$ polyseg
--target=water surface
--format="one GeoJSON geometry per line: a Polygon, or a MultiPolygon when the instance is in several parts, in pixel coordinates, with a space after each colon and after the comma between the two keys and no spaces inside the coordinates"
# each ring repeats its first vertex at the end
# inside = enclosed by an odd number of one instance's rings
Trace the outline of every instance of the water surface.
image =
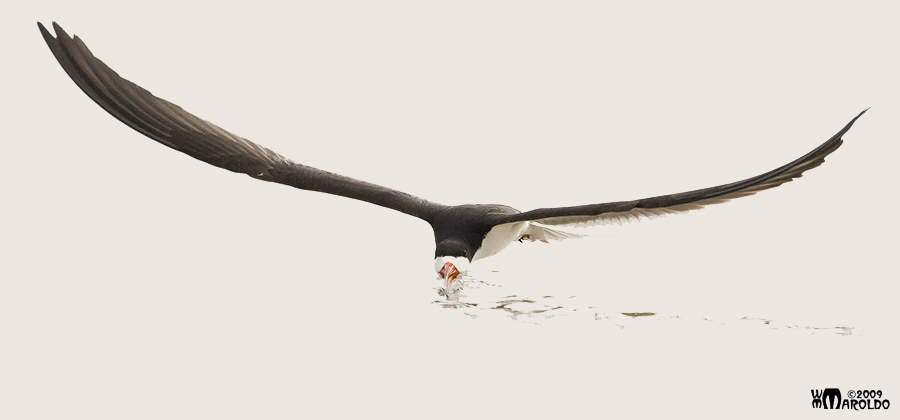
{"type": "MultiPolygon", "coordinates": [[[[781,320],[756,314],[729,315],[713,312],[708,314],[680,313],[643,309],[632,311],[615,311],[592,302],[591,296],[535,294],[517,292],[515,284],[495,275],[497,271],[488,273],[477,273],[465,272],[448,293],[442,282],[438,280],[434,289],[438,298],[432,302],[448,310],[453,310],[472,318],[493,317],[504,317],[514,321],[543,325],[556,322],[579,321],[592,321],[601,326],[622,329],[647,328],[663,326],[675,328],[708,328],[772,330],[812,334],[857,335],[861,334],[860,326],[803,324],[787,320],[781,320]]],[[[547,289],[551,290],[552,286],[548,284],[547,289]]]]}

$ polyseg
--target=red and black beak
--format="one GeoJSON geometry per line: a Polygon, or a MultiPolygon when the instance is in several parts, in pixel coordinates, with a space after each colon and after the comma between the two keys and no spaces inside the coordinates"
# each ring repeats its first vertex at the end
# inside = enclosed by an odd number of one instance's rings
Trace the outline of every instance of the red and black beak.
{"type": "Polygon", "coordinates": [[[451,285],[453,281],[461,272],[456,268],[454,264],[448,262],[443,265],[444,266],[440,269],[439,273],[446,282],[446,290],[449,291],[451,290],[451,285]]]}

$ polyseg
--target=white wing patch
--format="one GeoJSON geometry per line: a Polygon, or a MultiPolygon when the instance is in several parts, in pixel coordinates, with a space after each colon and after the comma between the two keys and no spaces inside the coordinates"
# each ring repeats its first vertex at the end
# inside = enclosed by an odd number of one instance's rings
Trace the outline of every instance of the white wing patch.
{"type": "Polygon", "coordinates": [[[555,230],[533,223],[529,223],[526,229],[521,234],[520,238],[521,240],[548,242],[552,240],[557,241],[568,239],[572,239],[584,237],[585,235],[555,230]]]}
{"type": "Polygon", "coordinates": [[[521,239],[523,240],[547,242],[554,240],[560,240],[578,238],[586,236],[584,235],[560,231],[541,226],[530,222],[513,222],[494,226],[488,233],[483,240],[482,245],[473,257],[473,261],[493,255],[504,249],[513,242],[521,239]]]}
{"type": "Polygon", "coordinates": [[[501,251],[514,241],[519,239],[530,223],[526,222],[514,222],[495,226],[488,232],[483,240],[481,247],[477,251],[472,260],[473,261],[493,255],[501,251]]]}

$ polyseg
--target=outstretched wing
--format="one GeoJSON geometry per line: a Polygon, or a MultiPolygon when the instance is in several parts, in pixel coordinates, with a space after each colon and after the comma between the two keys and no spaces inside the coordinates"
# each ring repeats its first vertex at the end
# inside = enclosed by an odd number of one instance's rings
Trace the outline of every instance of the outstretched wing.
{"type": "Polygon", "coordinates": [[[215,166],[263,180],[289,185],[300,189],[316,191],[357,199],[392,209],[430,221],[436,212],[446,207],[399,191],[295,163],[274,152],[193,115],[176,105],[155,96],[146,90],[123,78],[94,56],[78,37],[71,38],[55,21],[52,26],[58,36],[54,37],[38,22],[39,28],[47,44],[62,67],[79,87],[101,107],[125,124],[159,143],[215,166]]]}
{"type": "Polygon", "coordinates": [[[775,187],[802,176],[803,172],[816,167],[823,163],[825,157],[840,147],[843,141],[842,137],[866,110],[864,110],[835,135],[817,148],[796,160],[776,169],[742,181],[693,191],[636,200],[567,207],[538,209],[505,217],[500,223],[531,221],[549,225],[572,225],[580,227],[623,222],[647,217],[652,219],[665,214],[683,212],[701,208],[707,205],[725,202],[735,198],[751,195],[763,190],[775,187]]]}

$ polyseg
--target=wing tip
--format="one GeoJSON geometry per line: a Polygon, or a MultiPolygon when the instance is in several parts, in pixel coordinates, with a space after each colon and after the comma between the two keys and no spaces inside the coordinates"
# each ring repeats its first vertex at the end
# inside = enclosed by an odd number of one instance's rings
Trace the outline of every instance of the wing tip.
{"type": "Polygon", "coordinates": [[[855,117],[853,118],[849,124],[850,125],[851,125],[864,114],[869,110],[872,108],[870,107],[868,107],[863,110],[855,117]]]}
{"type": "Polygon", "coordinates": [[[43,37],[48,44],[56,41],[56,37],[52,34],[50,32],[41,22],[37,22],[38,27],[43,37]]]}
{"type": "Polygon", "coordinates": [[[41,21],[36,22],[39,29],[45,39],[50,39],[57,40],[61,37],[71,38],[65,30],[55,21],[51,21],[51,26],[55,32],[55,36],[46,28],[41,21]]]}
{"type": "Polygon", "coordinates": [[[840,138],[849,130],[858,119],[868,111],[872,107],[867,107],[867,108],[863,110],[846,125],[835,137],[840,138]]]}

